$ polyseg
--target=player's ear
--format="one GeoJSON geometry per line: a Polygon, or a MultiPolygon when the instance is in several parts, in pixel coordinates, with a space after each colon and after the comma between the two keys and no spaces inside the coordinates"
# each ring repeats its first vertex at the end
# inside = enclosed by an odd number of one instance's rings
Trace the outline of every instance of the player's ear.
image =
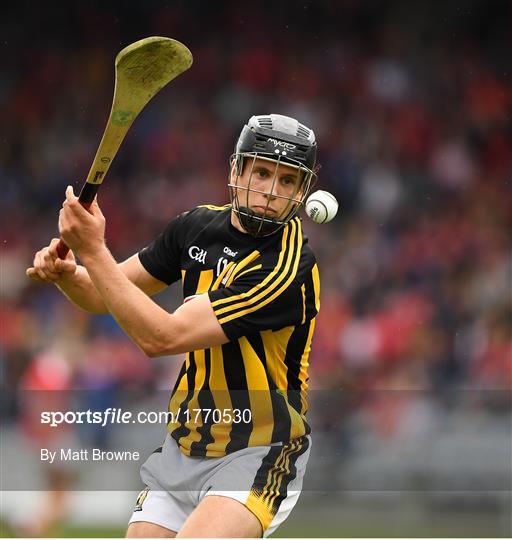
{"type": "Polygon", "coordinates": [[[305,186],[306,188],[304,178],[299,178],[299,183],[293,196],[294,199],[300,199],[303,197],[305,186]]]}
{"type": "Polygon", "coordinates": [[[236,183],[236,177],[242,174],[243,162],[243,158],[239,157],[234,157],[231,159],[230,168],[230,177],[231,183],[236,183]]]}
{"type": "Polygon", "coordinates": [[[308,174],[303,170],[299,170],[299,180],[300,182],[299,187],[296,194],[294,198],[298,199],[302,199],[307,188],[311,189],[311,184],[307,182],[308,178],[308,174]]]}

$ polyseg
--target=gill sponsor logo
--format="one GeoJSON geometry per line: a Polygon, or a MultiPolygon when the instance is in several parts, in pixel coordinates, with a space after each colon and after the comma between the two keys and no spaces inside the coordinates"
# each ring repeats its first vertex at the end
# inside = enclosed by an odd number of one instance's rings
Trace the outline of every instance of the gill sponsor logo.
{"type": "Polygon", "coordinates": [[[293,150],[293,149],[297,148],[297,146],[291,143],[285,142],[286,141],[281,141],[271,138],[270,138],[266,141],[274,145],[276,148],[279,147],[289,150],[293,150]]]}
{"type": "Polygon", "coordinates": [[[196,246],[191,246],[188,251],[188,253],[192,260],[195,260],[200,263],[205,264],[206,254],[207,256],[207,251],[196,246]]]}

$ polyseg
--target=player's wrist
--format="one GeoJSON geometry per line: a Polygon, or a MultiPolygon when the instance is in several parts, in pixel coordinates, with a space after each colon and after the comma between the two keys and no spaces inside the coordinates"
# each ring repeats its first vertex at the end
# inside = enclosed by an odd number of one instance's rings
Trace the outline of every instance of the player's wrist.
{"type": "Polygon", "coordinates": [[[78,275],[77,268],[73,269],[75,270],[69,271],[71,270],[59,272],[59,278],[52,281],[56,286],[64,285],[62,286],[71,285],[75,283],[79,277],[78,275]]]}
{"type": "Polygon", "coordinates": [[[104,242],[96,246],[92,246],[79,250],[77,253],[78,256],[83,265],[87,268],[99,263],[106,262],[113,259],[111,255],[104,242]]]}

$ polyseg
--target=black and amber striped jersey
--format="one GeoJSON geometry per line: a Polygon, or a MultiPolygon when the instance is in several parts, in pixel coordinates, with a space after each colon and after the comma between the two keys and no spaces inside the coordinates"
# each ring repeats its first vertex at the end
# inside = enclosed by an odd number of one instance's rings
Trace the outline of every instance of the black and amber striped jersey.
{"type": "Polygon", "coordinates": [[[237,230],[231,223],[231,205],[219,207],[208,205],[198,207],[173,219],[156,239],[139,253],[140,260],[146,270],[156,278],[168,284],[181,279],[185,299],[198,294],[208,294],[216,317],[230,341],[222,346],[188,352],[178,377],[169,404],[170,419],[169,431],[185,455],[219,457],[248,446],[265,445],[292,440],[310,433],[310,428],[306,420],[309,355],[319,303],[319,275],[315,257],[302,232],[300,217],[296,217],[274,234],[263,238],[256,238],[237,230]]]}

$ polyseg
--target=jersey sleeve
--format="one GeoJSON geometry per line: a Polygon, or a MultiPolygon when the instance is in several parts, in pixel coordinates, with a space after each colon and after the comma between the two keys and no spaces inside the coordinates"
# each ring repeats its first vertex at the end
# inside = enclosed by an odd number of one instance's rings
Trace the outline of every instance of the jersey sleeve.
{"type": "Polygon", "coordinates": [[[182,248],[184,244],[185,228],[186,218],[189,212],[185,212],[170,221],[163,231],[154,240],[151,244],[141,250],[138,254],[140,262],[149,273],[157,279],[169,285],[181,278],[181,270],[180,265],[182,248]]]}
{"type": "Polygon", "coordinates": [[[319,283],[316,262],[305,257],[296,267],[282,269],[255,264],[252,268],[245,270],[229,286],[208,292],[210,301],[215,314],[227,337],[231,340],[265,330],[278,330],[285,327],[303,324],[316,316],[319,308],[319,283]]]}

